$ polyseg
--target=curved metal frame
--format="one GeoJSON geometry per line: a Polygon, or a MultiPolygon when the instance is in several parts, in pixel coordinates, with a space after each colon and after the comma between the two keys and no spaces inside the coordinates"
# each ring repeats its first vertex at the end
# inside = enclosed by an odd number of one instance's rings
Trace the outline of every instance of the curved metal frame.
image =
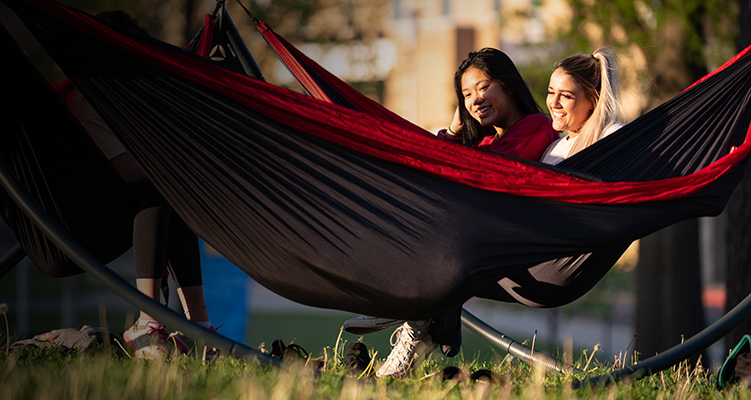
{"type": "Polygon", "coordinates": [[[7,254],[0,259],[0,279],[18,264],[26,257],[26,253],[20,245],[21,244],[16,244],[7,254]]]}
{"type": "Polygon", "coordinates": [[[613,383],[628,378],[639,379],[666,369],[683,361],[707,348],[724,336],[744,319],[751,315],[751,293],[721,318],[684,342],[634,365],[609,374],[605,374],[582,381],[572,383],[572,388],[578,388],[589,385],[600,385],[613,383]]]}
{"type": "MultiPolygon", "coordinates": [[[[751,315],[751,293],[747,297],[721,318],[684,342],[634,365],[610,373],[571,383],[572,388],[578,388],[589,385],[601,385],[610,384],[628,378],[639,379],[664,370],[685,360],[707,348],[719,340],[744,319],[751,315]]],[[[519,343],[485,323],[465,309],[462,309],[462,323],[468,328],[487,340],[516,357],[529,364],[541,365],[548,370],[561,372],[573,368],[549,355],[535,351],[519,343]]]]}
{"type": "MultiPolygon", "coordinates": [[[[83,270],[93,277],[108,289],[137,308],[147,312],[166,324],[176,328],[188,336],[194,338],[199,342],[204,342],[207,346],[219,349],[223,354],[237,358],[254,359],[278,366],[281,360],[272,357],[240,343],[236,342],[186,319],[181,315],[139,292],[139,291],[104,265],[79,244],[54,221],[28,192],[15,176],[4,158],[0,157],[0,184],[18,206],[43,233],[63,252],[83,270]]],[[[4,263],[7,256],[3,258],[4,263]]]]}
{"type": "Polygon", "coordinates": [[[518,342],[504,334],[496,330],[464,308],[462,308],[461,320],[463,325],[477,334],[503,350],[529,364],[539,365],[549,371],[563,372],[568,371],[578,372],[573,366],[563,362],[548,354],[530,348],[518,342]]]}

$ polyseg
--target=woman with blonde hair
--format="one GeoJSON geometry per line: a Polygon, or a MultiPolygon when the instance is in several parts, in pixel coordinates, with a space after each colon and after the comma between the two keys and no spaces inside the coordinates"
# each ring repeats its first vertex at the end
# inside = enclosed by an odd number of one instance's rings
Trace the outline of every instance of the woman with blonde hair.
{"type": "MultiPolygon", "coordinates": [[[[621,127],[618,121],[617,82],[613,71],[617,59],[614,51],[608,48],[599,48],[592,54],[577,54],[566,58],[555,64],[550,80],[546,102],[552,119],[552,130],[550,120],[540,113],[525,83],[509,58],[497,49],[486,49],[471,53],[455,73],[455,89],[459,106],[449,127],[439,132],[439,137],[490,151],[550,164],[556,164],[621,127]],[[555,131],[563,132],[567,136],[557,139],[555,131]]],[[[349,333],[364,334],[401,324],[392,336],[393,348],[387,359],[376,373],[377,377],[399,377],[407,374],[440,345],[445,355],[452,356],[458,352],[461,341],[460,328],[460,309],[433,320],[407,321],[362,315],[345,322],[344,327],[349,333]]],[[[551,275],[549,270],[532,272],[549,274],[545,278],[567,281],[576,273],[574,268],[554,269],[551,275]]]]}
{"type": "Polygon", "coordinates": [[[554,129],[563,132],[564,136],[551,144],[544,153],[540,161],[544,163],[555,165],[624,126],[618,122],[619,105],[618,100],[618,82],[615,72],[618,60],[615,50],[607,47],[600,47],[591,54],[580,53],[568,57],[556,63],[550,78],[546,101],[554,129]]]}

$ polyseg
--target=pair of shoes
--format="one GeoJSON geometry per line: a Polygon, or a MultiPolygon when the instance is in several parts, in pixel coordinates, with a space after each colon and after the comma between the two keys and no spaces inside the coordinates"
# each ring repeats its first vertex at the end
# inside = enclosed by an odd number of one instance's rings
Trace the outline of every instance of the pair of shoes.
{"type": "Polygon", "coordinates": [[[432,341],[432,337],[428,334],[431,324],[431,320],[424,320],[420,321],[407,321],[403,325],[396,329],[391,338],[393,349],[384,363],[376,373],[376,377],[380,378],[385,377],[400,377],[405,375],[410,372],[429,355],[436,349],[438,345],[432,341]]]}
{"type": "MultiPolygon", "coordinates": [[[[179,331],[175,331],[169,334],[169,341],[174,344],[176,350],[186,355],[192,355],[196,351],[195,346],[195,341],[189,338],[179,331]]],[[[219,358],[221,354],[219,350],[215,348],[205,348],[205,359],[209,361],[213,361],[219,358]]],[[[209,327],[208,329],[215,332],[222,326],[217,327],[209,327]]],[[[203,350],[198,350],[202,357],[203,350]]]]}
{"type": "Polygon", "coordinates": [[[150,322],[145,325],[139,325],[137,322],[123,334],[124,341],[128,349],[134,353],[137,359],[152,359],[165,358],[170,352],[167,340],[167,333],[163,325],[156,322],[150,322]]]}
{"type": "Polygon", "coordinates": [[[345,321],[343,325],[345,331],[354,334],[366,334],[375,332],[394,326],[402,324],[406,321],[402,320],[398,320],[389,318],[372,317],[372,316],[361,315],[359,316],[345,321]]]}

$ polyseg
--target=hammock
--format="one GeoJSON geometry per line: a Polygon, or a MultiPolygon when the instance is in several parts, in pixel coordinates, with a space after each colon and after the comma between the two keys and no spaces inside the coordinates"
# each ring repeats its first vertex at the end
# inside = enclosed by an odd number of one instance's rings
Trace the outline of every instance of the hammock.
{"type": "MultiPolygon", "coordinates": [[[[440,140],[416,126],[360,108],[355,109],[315,99],[225,69],[175,47],[105,25],[83,13],[47,0],[25,2],[2,0],[9,4],[112,128],[180,216],[209,244],[264,286],[285,297],[308,305],[397,318],[424,318],[454,308],[476,295],[509,300],[514,284],[504,290],[497,282],[567,260],[598,256],[596,273],[581,273],[579,288],[595,283],[626,244],[677,221],[720,213],[745,169],[749,148],[751,65],[748,49],[673,99],[556,167],[511,158],[440,140]]],[[[19,144],[32,134],[44,138],[64,133],[81,137],[80,130],[40,77],[20,72],[32,69],[25,57],[14,55],[2,64],[3,108],[19,144]]],[[[31,146],[27,153],[7,149],[4,141],[2,151],[22,178],[40,144],[31,146]]],[[[537,290],[557,285],[537,280],[537,290]]],[[[56,153],[68,153],[64,142],[56,153]]],[[[35,239],[19,237],[21,244],[35,239]]]]}

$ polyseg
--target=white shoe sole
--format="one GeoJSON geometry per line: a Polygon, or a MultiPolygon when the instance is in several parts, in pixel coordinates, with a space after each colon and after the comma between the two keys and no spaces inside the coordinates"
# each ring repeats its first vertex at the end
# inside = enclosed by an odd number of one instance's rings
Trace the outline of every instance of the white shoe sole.
{"type": "Polygon", "coordinates": [[[395,326],[403,324],[405,320],[398,320],[381,318],[366,320],[359,318],[354,318],[344,322],[344,330],[353,334],[367,334],[376,332],[395,326]]]}

